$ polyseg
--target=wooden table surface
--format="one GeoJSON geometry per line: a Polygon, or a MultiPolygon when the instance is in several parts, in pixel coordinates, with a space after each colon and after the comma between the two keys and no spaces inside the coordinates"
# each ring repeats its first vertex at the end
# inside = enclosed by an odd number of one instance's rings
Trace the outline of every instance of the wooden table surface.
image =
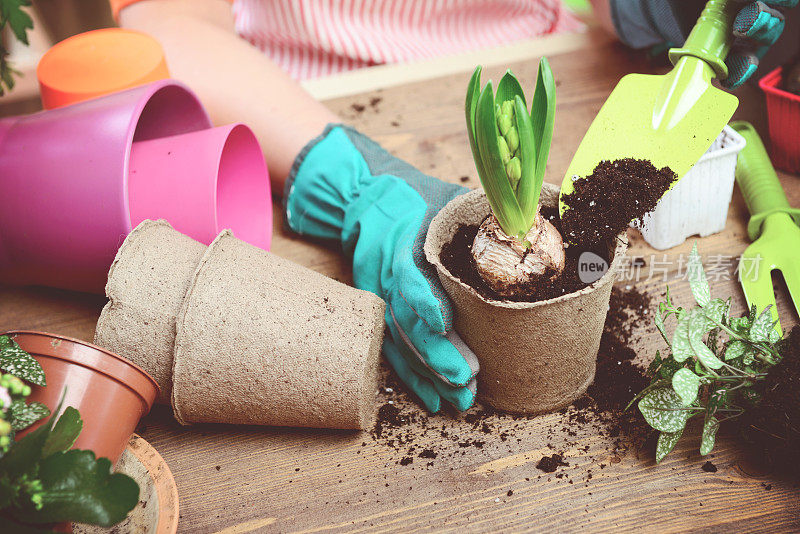
{"type": "MultiPolygon", "coordinates": [[[[380,392],[375,409],[389,401],[419,419],[396,431],[394,442],[365,433],[217,425],[179,426],[167,407],[157,407],[143,421],[137,432],[154,445],[172,469],[179,489],[181,512],[180,532],[205,533],[431,530],[435,529],[571,531],[610,531],[642,529],[657,531],[783,531],[800,530],[800,489],[747,463],[730,435],[721,436],[710,460],[719,468],[714,474],[702,471],[695,429],[661,465],[655,465],[652,449],[624,450],[590,424],[575,428],[559,413],[524,419],[489,416],[490,433],[475,429],[472,419],[450,412],[428,417],[403,392],[380,392]],[[563,453],[569,465],[548,476],[535,467],[550,445],[563,453]],[[435,450],[435,460],[417,456],[422,449],[435,450]]],[[[469,71],[329,101],[330,107],[396,154],[429,173],[453,182],[468,176],[468,185],[478,185],[466,137],[462,105],[469,71]]],[[[549,57],[559,85],[555,135],[546,180],[558,183],[582,135],[617,80],[627,72],[658,72],[665,68],[604,38],[594,37],[595,45],[549,57]]],[[[0,287],[0,329],[39,329],[90,340],[104,298],[49,289],[0,287]]],[[[287,233],[277,215],[273,252],[347,283],[352,279],[348,262],[335,248],[309,243],[287,233]]],[[[738,189],[734,195],[725,232],[696,241],[705,260],[738,256],[746,248],[746,210],[738,189]]],[[[663,253],[649,248],[633,230],[629,256],[645,256],[649,265],[669,262],[666,279],[676,278],[678,256],[687,254],[693,240],[663,253]]],[[[732,296],[736,313],[743,309],[742,293],[732,274],[736,262],[729,259],[711,280],[714,295],[732,296]]],[[[743,102],[736,116],[753,121],[766,138],[763,98],[753,86],[740,91],[743,102]]],[[[637,331],[637,353],[644,363],[663,345],[651,328],[637,331]]],[[[510,65],[528,88],[534,82],[538,58],[510,65]]],[[[636,282],[636,287],[658,298],[664,288],[664,275],[636,282]]],[[[792,205],[800,205],[800,182],[795,176],[781,175],[792,205]]],[[[783,289],[778,298],[785,327],[797,322],[783,289]]],[[[675,300],[686,303],[690,297],[685,280],[671,280],[675,300]]],[[[485,78],[499,79],[502,68],[487,68],[485,78]]]]}

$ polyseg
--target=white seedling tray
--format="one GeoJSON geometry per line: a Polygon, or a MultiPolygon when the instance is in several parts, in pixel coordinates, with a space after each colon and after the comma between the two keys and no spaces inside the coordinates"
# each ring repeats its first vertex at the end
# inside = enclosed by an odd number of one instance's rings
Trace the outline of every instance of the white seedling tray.
{"type": "Polygon", "coordinates": [[[662,250],[674,247],[684,242],[688,237],[696,234],[703,237],[719,232],[725,227],[729,205],[731,201],[738,153],[744,148],[746,141],[728,125],[722,131],[708,150],[681,180],[661,198],[655,209],[644,216],[641,223],[635,222],[632,226],[639,228],[646,242],[656,249],[662,250]]]}

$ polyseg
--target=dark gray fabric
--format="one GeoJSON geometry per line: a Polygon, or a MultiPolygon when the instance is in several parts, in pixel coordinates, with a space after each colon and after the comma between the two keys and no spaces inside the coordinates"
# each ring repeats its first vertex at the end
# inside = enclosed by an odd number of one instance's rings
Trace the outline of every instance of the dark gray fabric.
{"type": "Polygon", "coordinates": [[[632,48],[644,48],[664,43],[681,46],[684,42],[701,11],[704,3],[696,0],[610,0],[609,4],[613,23],[616,31],[621,41],[632,48]]]}

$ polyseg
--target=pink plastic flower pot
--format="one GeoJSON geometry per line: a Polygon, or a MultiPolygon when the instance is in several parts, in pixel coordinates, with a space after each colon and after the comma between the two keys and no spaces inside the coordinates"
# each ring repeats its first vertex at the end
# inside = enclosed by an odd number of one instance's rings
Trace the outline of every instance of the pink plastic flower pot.
{"type": "Polygon", "coordinates": [[[790,93],[782,88],[783,68],[779,67],[762,78],[759,82],[759,87],[765,92],[771,145],[770,155],[773,165],[782,170],[794,173],[800,173],[800,96],[790,93]]]}
{"type": "Polygon", "coordinates": [[[131,223],[134,227],[146,219],[167,219],[174,228],[200,242],[209,245],[223,229],[231,228],[238,238],[264,249],[269,249],[271,237],[271,197],[266,166],[259,143],[249,127],[240,124],[225,126],[156,139],[134,142],[131,149],[129,183],[131,223]]]}
{"type": "MultiPolygon", "coordinates": [[[[172,166],[173,175],[158,174],[160,181],[182,180],[182,196],[155,200],[152,194],[139,198],[156,183],[134,180],[134,190],[129,192],[132,144],[210,129],[211,122],[196,96],[184,86],[172,80],[162,81],[36,114],[0,120],[0,186],[4,193],[3,207],[0,211],[0,275],[4,282],[45,285],[87,291],[102,291],[108,270],[118,247],[133,227],[131,208],[157,218],[180,218],[174,225],[183,232],[189,215],[210,220],[214,210],[185,211],[182,207],[188,191],[198,189],[222,202],[213,224],[227,225],[247,240],[250,224],[244,229],[237,228],[243,217],[228,214],[237,210],[239,205],[226,199],[242,199],[232,178],[234,172],[224,172],[228,178],[218,180],[211,194],[207,180],[188,185],[184,178],[196,176],[196,167],[180,169],[172,166]]],[[[258,218],[266,223],[264,233],[271,234],[271,207],[266,169],[258,167],[258,178],[243,176],[245,170],[263,165],[263,155],[253,166],[239,165],[243,172],[238,179],[247,184],[258,179],[263,180],[263,190],[255,205],[265,208],[258,218]]],[[[237,168],[237,164],[226,165],[226,153],[237,153],[226,145],[248,145],[248,133],[235,133],[238,127],[231,127],[228,138],[218,150],[219,159],[212,170],[237,168]]],[[[259,246],[266,246],[262,234],[258,232],[259,246]]],[[[253,195],[251,184],[242,189],[253,195]]],[[[250,215],[252,207],[242,210],[250,215]]],[[[212,231],[206,241],[214,238],[212,231]]],[[[194,227],[203,225],[192,221],[194,227]]]]}

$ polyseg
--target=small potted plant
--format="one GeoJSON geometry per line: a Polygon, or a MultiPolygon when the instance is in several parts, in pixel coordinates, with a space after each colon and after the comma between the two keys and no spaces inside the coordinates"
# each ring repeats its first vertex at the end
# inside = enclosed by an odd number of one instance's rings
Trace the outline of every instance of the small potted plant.
{"type": "Polygon", "coordinates": [[[539,63],[538,77],[530,112],[520,83],[509,70],[501,80],[494,95],[491,82],[480,88],[481,67],[477,68],[469,83],[465,107],[469,142],[483,188],[453,199],[432,221],[425,244],[426,257],[437,269],[440,280],[455,305],[455,329],[479,358],[478,390],[484,400],[499,410],[529,414],[555,410],[568,404],[584,392],[593,379],[596,357],[616,268],[621,261],[628,241],[621,235],[590,250],[565,245],[559,231],[558,188],[543,183],[553,130],[555,107],[555,81],[546,58],[539,63]],[[595,276],[579,272],[581,260],[590,265],[595,276]]]}
{"type": "Polygon", "coordinates": [[[648,370],[652,383],[633,399],[648,424],[660,432],[656,448],[656,462],[660,461],[676,446],[690,418],[702,418],[701,455],[709,454],[713,448],[720,425],[726,421],[737,421],[746,443],[763,456],[800,478],[797,458],[800,453],[800,358],[800,327],[796,327],[783,341],[768,307],[759,313],[754,306],[742,317],[730,316],[731,300],[713,299],[695,244],[687,263],[687,275],[696,306],[692,308],[675,306],[667,290],[665,302],[660,303],[654,317],[655,324],[670,349],[664,357],[659,350],[648,370]],[[676,321],[674,333],[668,336],[664,320],[671,317],[676,321]]]}
{"type": "Polygon", "coordinates": [[[106,458],[97,458],[92,451],[71,449],[84,426],[78,410],[69,406],[61,412],[61,405],[46,422],[20,439],[18,433],[50,414],[50,410],[41,403],[26,401],[32,390],[31,385],[42,386],[46,384],[44,371],[37,361],[6,336],[0,336],[0,382],[0,523],[16,532],[46,532],[52,529],[69,532],[66,525],[53,524],[73,521],[110,527],[121,521],[138,504],[139,488],[136,482],[125,474],[111,474],[111,461],[106,458]]]}
{"type": "MultiPolygon", "coordinates": [[[[18,353],[29,353],[44,370],[48,381],[48,385],[32,382],[30,399],[46,406],[52,410],[62,401],[80,411],[86,423],[85,428],[76,445],[116,462],[122,454],[140,418],[147,414],[158,396],[159,388],[155,380],[135,364],[103,348],[75,339],[47,333],[27,331],[13,331],[0,338],[0,348],[18,353]]],[[[35,423],[27,432],[34,432],[37,427],[35,423]]]]}

